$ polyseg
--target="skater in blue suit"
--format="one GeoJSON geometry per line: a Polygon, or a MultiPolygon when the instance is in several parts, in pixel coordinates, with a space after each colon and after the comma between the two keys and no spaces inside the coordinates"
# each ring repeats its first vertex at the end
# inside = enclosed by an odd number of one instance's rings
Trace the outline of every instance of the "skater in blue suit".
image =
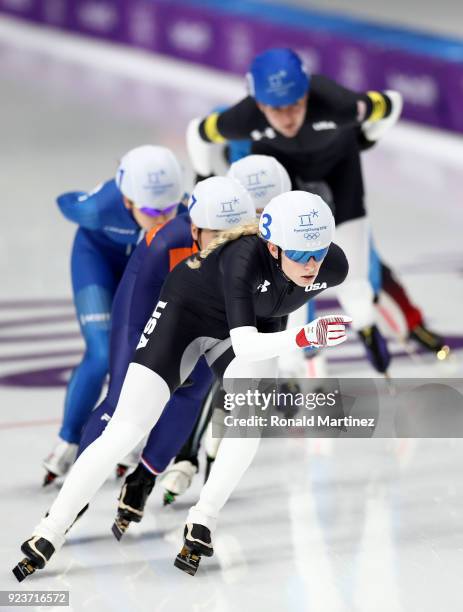
{"type": "Polygon", "coordinates": [[[103,183],[90,193],[82,192],[65,193],[57,198],[58,206],[65,217],[78,225],[71,256],[71,272],[74,300],[78,322],[85,342],[85,352],[82,360],[73,373],[67,388],[63,420],[57,445],[44,462],[47,473],[44,484],[52,482],[54,478],[65,474],[75,458],[83,426],[97,401],[108,369],[109,353],[110,315],[115,292],[131,254],[144,233],[174,217],[183,193],[183,179],[181,167],[171,151],[163,147],[147,145],[130,150],[122,159],[115,178],[103,183]]]}

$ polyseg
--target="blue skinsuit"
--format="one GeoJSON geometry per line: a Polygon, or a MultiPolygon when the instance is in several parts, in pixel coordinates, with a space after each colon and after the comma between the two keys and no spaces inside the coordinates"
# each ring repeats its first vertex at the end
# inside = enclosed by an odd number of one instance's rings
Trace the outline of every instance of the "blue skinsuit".
{"type": "Polygon", "coordinates": [[[125,208],[121,194],[113,179],[102,184],[91,193],[79,192],[65,193],[57,198],[57,203],[65,218],[79,225],[72,248],[71,265],[72,286],[77,317],[86,347],[83,359],[74,371],[68,385],[65,402],[63,423],[59,434],[61,438],[70,443],[78,443],[84,425],[99,397],[105,377],[108,371],[109,351],[110,316],[113,298],[128,260],[141,235],[141,230],[129,210],[125,208]]]}

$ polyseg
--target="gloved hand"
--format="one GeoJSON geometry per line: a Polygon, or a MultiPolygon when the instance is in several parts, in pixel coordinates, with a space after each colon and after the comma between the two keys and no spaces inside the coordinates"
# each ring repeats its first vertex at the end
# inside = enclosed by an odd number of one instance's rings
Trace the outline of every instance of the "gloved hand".
{"type": "Polygon", "coordinates": [[[376,121],[365,121],[361,124],[361,128],[366,140],[373,143],[383,137],[385,133],[389,131],[397,122],[401,114],[403,105],[403,99],[400,92],[392,90],[385,90],[383,93],[389,98],[391,105],[391,109],[390,113],[386,118],[376,121]]]}
{"type": "Polygon", "coordinates": [[[303,347],[311,346],[317,348],[328,346],[335,346],[341,344],[347,339],[345,323],[349,323],[353,320],[350,317],[342,315],[326,315],[318,318],[304,326],[296,335],[296,342],[298,346],[303,347]]]}

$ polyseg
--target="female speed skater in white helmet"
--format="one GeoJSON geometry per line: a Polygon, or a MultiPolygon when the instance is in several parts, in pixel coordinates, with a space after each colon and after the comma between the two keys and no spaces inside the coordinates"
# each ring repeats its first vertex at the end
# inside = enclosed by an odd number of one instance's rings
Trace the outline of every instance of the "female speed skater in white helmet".
{"type": "MultiPolygon", "coordinates": [[[[115,410],[127,370],[146,323],[159,297],[162,286],[168,273],[184,259],[201,249],[206,248],[219,232],[241,223],[255,219],[256,213],[252,200],[242,186],[235,180],[225,177],[214,177],[196,184],[190,204],[190,214],[181,214],[169,222],[147,234],[142,242],[138,245],[125,270],[114,299],[110,347],[110,379],[106,397],[92,413],[84,428],[79,447],[79,455],[101,435],[115,410]],[[223,212],[223,203],[229,202],[239,198],[242,206],[238,212],[223,212]]],[[[125,479],[119,499],[117,520],[113,528],[114,534],[119,540],[131,521],[140,522],[143,516],[144,507],[159,474],[163,472],[171,460],[179,451],[198,420],[197,428],[207,418],[208,406],[207,397],[212,381],[212,374],[204,359],[200,359],[187,381],[173,395],[165,412],[169,414],[170,418],[161,418],[151,432],[140,456],[140,451],[134,462],[135,470],[125,479]]],[[[178,464],[184,476],[192,478],[197,469],[197,463],[178,464]]]]}
{"type": "MultiPolygon", "coordinates": [[[[164,498],[164,504],[171,504],[178,496],[184,494],[191,484],[194,476],[199,468],[198,456],[201,443],[204,439],[205,456],[206,462],[204,477],[206,481],[212,464],[216,456],[220,439],[212,437],[210,421],[214,408],[223,406],[223,396],[224,392],[220,385],[216,384],[213,391],[206,401],[205,406],[199,417],[191,434],[172,463],[159,479],[161,486],[165,489],[164,498]]],[[[262,155],[248,155],[231,164],[226,175],[239,181],[248,192],[253,200],[256,210],[259,215],[270,200],[278,195],[291,191],[291,183],[289,175],[281,163],[272,156],[262,155]]],[[[218,151],[221,157],[224,151],[218,151]]],[[[137,496],[141,501],[142,495],[137,496]]]]}
{"type": "MultiPolygon", "coordinates": [[[[102,435],[85,450],[75,463],[50,511],[33,531],[33,535],[20,547],[26,558],[13,569],[19,581],[45,564],[64,542],[66,532],[79,512],[100,487],[117,462],[140,442],[158,420],[173,393],[186,379],[202,355],[219,378],[251,378],[274,377],[277,356],[288,350],[310,346],[336,346],[346,339],[345,324],[352,319],[342,316],[325,316],[299,328],[281,330],[281,323],[287,315],[327,288],[341,284],[348,274],[348,265],[343,251],[333,243],[334,221],[331,211],[320,197],[304,192],[289,192],[273,199],[265,208],[258,225],[254,222],[223,232],[195,257],[178,264],[168,276],[151,317],[144,329],[126,376],[115,413],[102,435]]],[[[186,555],[213,555],[211,535],[220,510],[254,457],[258,441],[251,439],[227,439],[221,443],[216,461],[198,504],[190,513],[185,531],[186,555]]],[[[239,198],[223,202],[224,211],[237,215],[242,208],[239,198]]],[[[189,210],[196,204],[192,198],[189,210]]]]}
{"type": "Polygon", "coordinates": [[[144,145],[128,151],[121,159],[115,178],[108,180],[89,193],[79,191],[62,194],[57,199],[58,206],[65,217],[78,225],[72,250],[71,271],[75,308],[82,335],[85,341],[85,352],[80,363],[75,369],[67,387],[63,418],[57,443],[43,463],[47,471],[44,485],[65,474],[74,461],[83,427],[98,399],[109,367],[109,344],[111,309],[116,289],[131,255],[144,232],[162,224],[175,215],[184,191],[182,169],[174,154],[164,146],[144,145]]]}
{"type": "MultiPolygon", "coordinates": [[[[194,251],[193,233],[200,248],[205,248],[217,232],[228,227],[228,217],[220,214],[217,197],[220,193],[225,200],[228,178],[219,177],[200,182],[194,191],[196,203],[191,208],[191,215],[181,215],[160,229],[150,232],[136,250],[128,265],[117,290],[112,313],[113,325],[111,336],[111,366],[109,388],[106,398],[91,415],[84,429],[78,454],[100,435],[114,412],[128,365],[153,304],[158,300],[161,286],[168,272],[168,262],[177,261],[175,253],[180,253],[185,257],[194,251]]],[[[124,481],[119,499],[117,517],[112,531],[119,540],[131,521],[139,522],[143,518],[144,508],[156,480],[165,488],[164,502],[170,503],[187,489],[199,467],[198,454],[202,438],[211,417],[214,406],[220,405],[223,392],[218,384],[206,396],[212,374],[201,359],[189,378],[189,384],[176,392],[170,402],[170,420],[161,418],[148,438],[137,467],[124,481]],[[176,455],[174,463],[164,472],[173,455],[176,455]],[[174,419],[176,411],[180,417],[174,419]]],[[[275,196],[290,190],[291,186],[287,172],[277,160],[268,156],[252,155],[231,166],[229,175],[246,187],[254,206],[249,207],[249,220],[275,196]]],[[[206,455],[206,480],[212,462],[215,458],[220,440],[208,435],[205,441],[206,455]]]]}

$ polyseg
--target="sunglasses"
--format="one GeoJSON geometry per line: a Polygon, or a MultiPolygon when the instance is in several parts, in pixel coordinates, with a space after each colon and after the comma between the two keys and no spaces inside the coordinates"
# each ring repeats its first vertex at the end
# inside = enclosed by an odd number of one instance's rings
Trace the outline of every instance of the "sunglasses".
{"type": "Polygon", "coordinates": [[[327,254],[329,247],[313,251],[284,250],[284,253],[288,258],[295,262],[300,263],[306,263],[312,258],[314,258],[316,262],[321,262],[327,254]]]}
{"type": "Polygon", "coordinates": [[[166,215],[173,211],[178,205],[179,204],[174,204],[164,209],[160,209],[145,207],[141,207],[140,209],[143,213],[148,215],[149,216],[154,217],[162,215],[166,215]]]}

